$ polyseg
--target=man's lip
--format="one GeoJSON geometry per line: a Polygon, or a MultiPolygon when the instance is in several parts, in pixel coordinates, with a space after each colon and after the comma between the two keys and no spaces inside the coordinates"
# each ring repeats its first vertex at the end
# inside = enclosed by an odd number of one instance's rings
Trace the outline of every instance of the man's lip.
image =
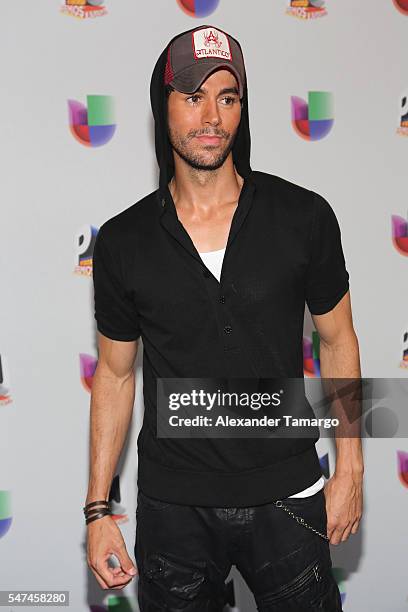
{"type": "Polygon", "coordinates": [[[203,135],[201,136],[200,136],[195,137],[199,139],[203,142],[209,143],[210,144],[219,142],[221,139],[221,137],[219,136],[203,135]]]}

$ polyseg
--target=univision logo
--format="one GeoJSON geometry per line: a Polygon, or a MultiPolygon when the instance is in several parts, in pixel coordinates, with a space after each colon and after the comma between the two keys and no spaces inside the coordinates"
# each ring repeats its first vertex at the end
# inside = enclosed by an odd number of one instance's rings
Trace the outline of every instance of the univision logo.
{"type": "Polygon", "coordinates": [[[311,378],[320,377],[320,339],[319,335],[317,331],[313,331],[311,340],[308,336],[303,336],[303,363],[304,375],[311,378]]]}
{"type": "Polygon", "coordinates": [[[333,101],[333,93],[322,91],[310,91],[308,94],[308,101],[296,96],[291,96],[292,125],[295,131],[298,135],[306,140],[313,141],[323,139],[330,132],[334,122],[333,101]]]}
{"type": "Polygon", "coordinates": [[[307,20],[322,17],[326,15],[327,11],[325,7],[325,0],[289,0],[289,5],[286,11],[289,15],[303,19],[307,20]]]}
{"type": "Polygon", "coordinates": [[[80,371],[80,379],[83,387],[87,392],[91,392],[94,374],[97,366],[98,360],[92,355],[84,353],[80,353],[79,357],[80,371]]]}
{"type": "Polygon", "coordinates": [[[393,0],[394,5],[402,14],[407,15],[408,15],[408,0],[393,0]]]}
{"type": "Polygon", "coordinates": [[[87,106],[76,100],[68,100],[69,120],[69,124],[71,132],[78,142],[85,146],[94,147],[102,146],[111,140],[116,130],[116,125],[114,121],[114,101],[112,96],[104,95],[87,95],[87,106]]]}
{"type": "Polygon", "coordinates": [[[319,457],[319,462],[322,472],[323,476],[327,479],[331,478],[330,477],[330,475],[329,454],[327,453],[321,457],[319,457]]]}
{"type": "Polygon", "coordinates": [[[137,596],[121,595],[106,595],[103,599],[103,603],[94,604],[90,604],[90,612],[131,612],[134,610],[138,609],[137,604],[137,596]]]}
{"type": "Polygon", "coordinates": [[[11,495],[10,491],[6,490],[0,490],[0,539],[9,531],[11,524],[12,520],[11,509],[11,495]]]}
{"type": "Polygon", "coordinates": [[[199,18],[208,16],[214,12],[217,8],[219,4],[219,0],[177,0],[178,4],[183,11],[189,16],[199,18]]]}
{"type": "Polygon", "coordinates": [[[401,216],[397,215],[391,215],[392,227],[392,241],[395,248],[401,255],[408,256],[408,221],[401,216]]]}
{"type": "Polygon", "coordinates": [[[397,451],[398,474],[399,479],[404,486],[408,488],[408,452],[400,450],[402,451],[397,451]]]}
{"type": "Polygon", "coordinates": [[[107,14],[106,8],[104,5],[104,0],[65,0],[65,3],[60,7],[61,12],[67,15],[82,19],[99,17],[107,14]]]}
{"type": "Polygon", "coordinates": [[[0,406],[8,404],[12,402],[12,399],[10,393],[10,384],[9,377],[7,372],[6,361],[4,355],[0,354],[0,406]]]}
{"type": "Polygon", "coordinates": [[[336,582],[339,589],[341,599],[341,603],[342,607],[344,606],[346,597],[346,570],[342,567],[332,566],[331,570],[330,570],[336,582]]]}

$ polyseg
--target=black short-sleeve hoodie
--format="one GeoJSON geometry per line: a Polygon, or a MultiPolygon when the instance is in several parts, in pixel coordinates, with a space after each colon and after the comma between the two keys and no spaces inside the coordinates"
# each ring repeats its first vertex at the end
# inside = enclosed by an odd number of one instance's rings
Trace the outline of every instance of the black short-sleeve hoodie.
{"type": "Polygon", "coordinates": [[[244,180],[237,208],[233,216],[219,282],[206,267],[178,217],[168,184],[174,173],[172,150],[167,136],[166,99],[163,77],[167,54],[167,46],[157,61],[152,75],[150,91],[155,127],[155,146],[160,172],[158,189],[103,223],[97,235],[93,256],[95,315],[98,330],[109,338],[121,341],[143,340],[143,374],[144,420],[138,439],[138,487],[148,495],[170,502],[209,506],[250,506],[292,495],[315,482],[322,474],[315,446],[319,433],[313,438],[203,438],[189,439],[156,437],[156,378],[239,377],[303,377],[302,341],[305,302],[313,315],[331,311],[349,289],[349,278],[342,249],[340,229],[333,209],[323,196],[278,176],[251,169],[247,87],[243,93],[241,121],[232,153],[235,167],[244,180]]]}

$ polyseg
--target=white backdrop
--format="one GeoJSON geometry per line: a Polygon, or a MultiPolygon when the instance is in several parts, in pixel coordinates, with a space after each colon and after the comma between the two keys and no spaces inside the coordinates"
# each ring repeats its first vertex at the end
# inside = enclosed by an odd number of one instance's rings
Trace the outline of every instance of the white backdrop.
{"type": "MultiPolygon", "coordinates": [[[[87,489],[90,385],[97,358],[91,267],[80,266],[80,237],[156,188],[158,175],[154,150],[149,85],[154,63],[167,42],[179,32],[207,22],[227,31],[241,41],[247,67],[252,138],[252,168],[282,176],[320,193],[329,200],[339,220],[351,289],[354,325],[359,339],[363,377],[407,377],[408,370],[401,367],[404,334],[408,327],[407,258],[392,245],[391,215],[406,217],[407,138],[396,132],[401,122],[402,99],[407,91],[406,48],[408,17],[390,0],[357,3],[353,0],[326,0],[327,14],[319,19],[301,19],[286,14],[286,0],[245,0],[196,1],[196,8],[215,6],[206,17],[186,14],[177,0],[106,0],[104,14],[91,18],[76,18],[60,11],[63,0],[4,2],[0,8],[1,82],[1,164],[0,415],[0,589],[68,589],[74,612],[137,611],[135,580],[122,591],[102,591],[86,564],[83,507],[87,489]],[[113,96],[116,131],[104,146],[88,147],[75,139],[69,125],[68,99],[86,104],[90,94],[113,96]],[[312,90],[332,92],[334,101],[334,124],[328,136],[315,142],[300,138],[291,124],[291,95],[306,99],[312,90]]],[[[358,534],[339,546],[331,546],[334,570],[347,612],[402,612],[408,608],[406,565],[408,485],[400,473],[400,464],[408,464],[408,440],[365,440],[365,483],[364,516],[358,534]]],[[[137,359],[136,399],[133,426],[117,472],[116,514],[132,558],[134,545],[137,465],[136,440],[142,422],[142,342],[137,359]]],[[[235,611],[254,612],[254,599],[234,567],[235,611]]],[[[316,445],[329,478],[335,467],[334,447],[326,437],[316,445]]],[[[306,310],[305,337],[311,337],[313,324],[306,310]]],[[[92,240],[88,252],[92,264],[92,240]]]]}

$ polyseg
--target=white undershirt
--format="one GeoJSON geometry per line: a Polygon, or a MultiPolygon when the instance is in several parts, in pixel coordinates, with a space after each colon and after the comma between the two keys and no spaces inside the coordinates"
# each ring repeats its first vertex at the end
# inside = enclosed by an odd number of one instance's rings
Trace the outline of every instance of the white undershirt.
{"type": "MultiPolygon", "coordinates": [[[[208,252],[200,252],[199,254],[206,266],[220,282],[220,278],[225,248],[208,252]]],[[[288,497],[306,497],[314,494],[324,487],[324,479],[322,475],[315,483],[303,490],[288,497]]]]}

